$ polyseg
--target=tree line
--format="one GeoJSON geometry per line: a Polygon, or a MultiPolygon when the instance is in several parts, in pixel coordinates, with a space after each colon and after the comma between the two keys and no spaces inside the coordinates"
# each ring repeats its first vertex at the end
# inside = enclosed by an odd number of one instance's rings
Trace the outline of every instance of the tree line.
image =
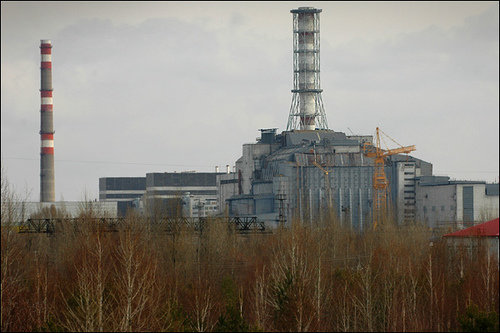
{"type": "Polygon", "coordinates": [[[2,200],[1,262],[1,331],[337,331],[446,331],[498,329],[499,300],[498,295],[499,280],[498,259],[489,252],[487,247],[476,247],[473,252],[462,249],[449,249],[444,241],[430,242],[431,232],[420,225],[396,226],[389,220],[380,228],[359,232],[343,226],[331,215],[313,225],[304,225],[292,220],[287,228],[280,227],[269,234],[240,234],[221,220],[210,218],[202,232],[194,232],[181,226],[170,234],[141,216],[129,214],[116,232],[108,232],[92,222],[93,212],[82,212],[82,218],[88,217],[88,223],[61,229],[53,235],[39,234],[19,234],[12,227],[7,205],[2,200]]]}

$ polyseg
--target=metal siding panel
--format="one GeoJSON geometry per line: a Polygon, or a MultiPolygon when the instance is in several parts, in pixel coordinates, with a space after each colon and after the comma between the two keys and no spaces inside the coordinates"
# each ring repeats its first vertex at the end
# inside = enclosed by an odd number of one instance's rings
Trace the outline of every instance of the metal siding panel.
{"type": "Polygon", "coordinates": [[[474,220],[473,203],[473,186],[464,186],[463,189],[463,221],[465,222],[469,222],[474,220]]]}
{"type": "Polygon", "coordinates": [[[498,196],[499,194],[499,184],[486,184],[485,189],[486,195],[498,196]]]}

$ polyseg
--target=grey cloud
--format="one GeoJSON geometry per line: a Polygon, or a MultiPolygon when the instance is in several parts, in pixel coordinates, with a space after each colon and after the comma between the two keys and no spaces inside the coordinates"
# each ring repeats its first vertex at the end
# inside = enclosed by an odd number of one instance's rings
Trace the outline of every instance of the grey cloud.
{"type": "Polygon", "coordinates": [[[369,90],[392,89],[414,89],[432,84],[443,84],[452,80],[474,81],[483,80],[493,83],[498,82],[498,13],[493,7],[479,16],[469,20],[463,25],[447,31],[435,26],[409,34],[403,34],[391,40],[379,42],[357,40],[328,50],[329,57],[323,60],[330,63],[335,77],[345,85],[369,90]]]}
{"type": "MultiPolygon", "coordinates": [[[[124,164],[64,162],[70,160],[205,165],[197,170],[212,170],[211,165],[233,163],[240,156],[242,143],[253,141],[259,128],[274,127],[284,130],[290,105],[292,82],[292,54],[291,33],[284,39],[273,37],[273,33],[259,34],[236,12],[224,27],[209,28],[200,20],[190,23],[170,18],[150,19],[135,25],[100,19],[78,20],[53,36],[54,86],[56,169],[56,191],[75,201],[85,186],[93,193],[97,193],[97,178],[105,176],[141,176],[147,172],[186,169],[195,167],[155,166],[124,164]]],[[[334,130],[344,130],[348,127],[361,134],[370,134],[378,124],[403,143],[417,144],[417,156],[435,163],[432,150],[450,140],[458,143],[457,134],[467,132],[466,123],[475,121],[470,109],[492,122],[481,126],[485,140],[498,140],[498,28],[498,14],[489,11],[452,29],[433,27],[397,36],[389,40],[356,40],[340,45],[329,44],[330,34],[342,33],[322,31],[322,78],[323,96],[329,123],[334,130]]],[[[38,158],[39,99],[38,44],[37,39],[14,56],[2,57],[2,153],[12,156],[20,153],[38,158]],[[3,81],[16,77],[20,80],[17,86],[3,81]],[[32,136],[29,142],[20,136],[32,136]],[[22,67],[27,63],[35,63],[30,67],[22,67]]],[[[30,184],[38,184],[38,165],[34,162],[29,172],[30,184]]],[[[466,141],[464,149],[472,149],[466,141]]]]}
{"type": "MultiPolygon", "coordinates": [[[[125,26],[114,26],[108,22],[97,20],[80,22],[66,29],[57,36],[59,47],[54,46],[54,54],[66,58],[55,63],[55,70],[59,73],[56,81],[62,86],[54,92],[66,104],[59,104],[59,123],[64,123],[64,127],[60,126],[59,140],[68,146],[82,146],[82,141],[97,140],[105,143],[100,153],[84,147],[91,154],[114,160],[161,160],[166,158],[154,152],[160,151],[178,160],[181,154],[190,163],[199,160],[200,141],[202,137],[211,141],[214,148],[225,144],[227,134],[233,130],[253,132],[265,122],[270,126],[285,122],[289,102],[290,74],[286,64],[281,63],[281,71],[286,73],[284,84],[276,86],[271,80],[281,75],[268,67],[275,57],[267,57],[266,42],[257,49],[247,46],[244,40],[221,41],[213,34],[193,24],[188,24],[169,19],[156,19],[147,21],[137,27],[125,26]],[[72,135],[68,141],[62,141],[61,136],[75,132],[82,128],[93,128],[93,140],[83,135],[72,135]],[[283,90],[285,102],[277,100],[275,94],[277,89],[283,90]],[[142,134],[129,140],[126,132],[142,134]],[[170,144],[181,139],[182,146],[170,144]],[[147,145],[147,149],[140,149],[141,145],[147,145]],[[279,111],[274,105],[282,105],[279,111]],[[269,116],[272,110],[276,117],[269,116]],[[112,125],[102,127],[100,123],[112,125]]],[[[214,155],[221,159],[224,154],[218,150],[214,155]]]]}

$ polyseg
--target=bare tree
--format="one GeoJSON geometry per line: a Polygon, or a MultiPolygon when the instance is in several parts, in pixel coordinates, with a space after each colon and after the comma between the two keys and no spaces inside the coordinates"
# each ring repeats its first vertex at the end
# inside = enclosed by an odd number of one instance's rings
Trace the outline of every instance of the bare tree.
{"type": "Polygon", "coordinates": [[[155,253],[150,248],[144,230],[145,226],[137,218],[130,218],[126,223],[118,235],[118,243],[115,255],[115,274],[117,281],[117,286],[114,297],[117,305],[116,312],[116,329],[122,331],[131,331],[144,330],[148,325],[148,317],[155,314],[147,311],[153,310],[150,306],[155,298],[153,297],[158,288],[157,281],[157,261],[155,253]]]}
{"type": "Polygon", "coordinates": [[[278,325],[277,329],[292,329],[296,331],[308,331],[314,316],[314,284],[315,280],[312,274],[317,273],[312,267],[309,256],[310,256],[310,234],[306,228],[299,226],[297,222],[289,232],[285,232],[279,243],[273,250],[272,262],[270,264],[270,285],[268,293],[267,302],[273,310],[278,325]],[[288,325],[293,322],[294,325],[290,327],[288,325]]]}
{"type": "Polygon", "coordinates": [[[1,300],[0,319],[2,331],[16,331],[31,330],[31,322],[27,319],[30,318],[31,307],[28,296],[28,283],[26,283],[28,276],[26,269],[26,262],[28,255],[24,241],[17,232],[22,212],[19,208],[23,206],[25,200],[15,193],[7,178],[3,163],[1,169],[1,247],[1,275],[0,296],[1,300]]]}
{"type": "Polygon", "coordinates": [[[253,288],[253,294],[255,302],[254,307],[255,316],[256,320],[255,325],[258,329],[264,331],[268,331],[267,326],[268,318],[269,316],[268,311],[268,303],[266,302],[267,286],[267,272],[265,264],[259,272],[257,269],[255,276],[255,282],[253,288]]]}
{"type": "Polygon", "coordinates": [[[96,230],[89,223],[81,227],[78,240],[79,248],[75,254],[74,263],[74,267],[76,274],[76,283],[69,300],[61,290],[66,308],[65,315],[61,324],[69,330],[76,331],[97,331],[101,332],[105,331],[110,327],[107,323],[109,314],[110,304],[109,296],[106,295],[105,290],[109,278],[110,270],[110,246],[108,238],[104,231],[98,229],[96,230]]]}

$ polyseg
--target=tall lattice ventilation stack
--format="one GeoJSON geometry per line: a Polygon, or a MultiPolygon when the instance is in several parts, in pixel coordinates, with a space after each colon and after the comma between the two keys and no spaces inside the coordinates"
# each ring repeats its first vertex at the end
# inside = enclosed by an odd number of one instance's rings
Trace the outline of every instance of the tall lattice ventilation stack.
{"type": "Polygon", "coordinates": [[[40,202],[55,202],[55,187],[54,164],[54,133],[53,124],[52,71],[52,67],[51,54],[52,44],[50,40],[41,40],[41,86],[40,90],[41,98],[41,128],[40,133],[41,137],[40,180],[40,202]]]}
{"type": "Polygon", "coordinates": [[[319,13],[323,10],[310,7],[299,7],[301,8],[291,10],[293,17],[293,81],[294,85],[292,101],[287,127],[287,131],[292,130],[305,130],[328,129],[328,126],[321,95],[322,90],[320,87],[320,34],[319,13]]]}

